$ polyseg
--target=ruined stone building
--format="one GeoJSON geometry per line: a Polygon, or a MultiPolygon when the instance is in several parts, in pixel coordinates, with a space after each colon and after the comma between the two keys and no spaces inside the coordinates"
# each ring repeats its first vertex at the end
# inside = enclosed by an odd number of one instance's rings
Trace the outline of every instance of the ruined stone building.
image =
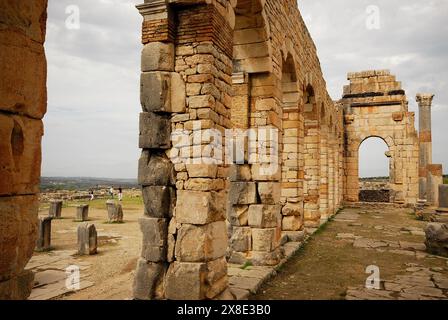
{"type": "MultiPolygon", "coordinates": [[[[359,192],[358,151],[360,144],[369,137],[380,137],[389,146],[391,202],[413,204],[432,195],[433,186],[442,174],[440,168],[431,164],[430,108],[432,96],[419,95],[420,108],[427,111],[420,125],[420,138],[414,127],[414,114],[408,111],[408,102],[400,82],[388,71],[369,71],[349,74],[342,99],[335,103],[328,94],[314,43],[302,19],[295,0],[146,0],[137,7],[143,18],[142,36],[141,105],[139,143],[142,153],[139,163],[139,179],[145,204],[145,211],[140,223],[143,239],[142,253],[137,266],[134,287],[135,299],[205,299],[232,298],[228,289],[227,262],[260,265],[275,265],[283,258],[282,243],[301,237],[305,229],[318,227],[336,213],[345,202],[357,202],[359,192]]],[[[32,275],[22,272],[35,246],[41,154],[42,119],[46,109],[46,63],[43,46],[45,38],[46,0],[10,2],[1,0],[0,7],[1,86],[0,91],[0,298],[25,298],[29,292],[32,275]]]]}

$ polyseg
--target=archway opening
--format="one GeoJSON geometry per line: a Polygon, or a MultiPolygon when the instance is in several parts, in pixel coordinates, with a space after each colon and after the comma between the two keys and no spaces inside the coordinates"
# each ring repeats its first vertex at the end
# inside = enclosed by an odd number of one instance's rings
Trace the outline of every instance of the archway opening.
{"type": "Polygon", "coordinates": [[[360,184],[359,199],[362,202],[390,202],[391,195],[390,176],[391,155],[390,150],[386,142],[382,138],[376,137],[369,137],[362,142],[359,148],[359,180],[360,184]]]}

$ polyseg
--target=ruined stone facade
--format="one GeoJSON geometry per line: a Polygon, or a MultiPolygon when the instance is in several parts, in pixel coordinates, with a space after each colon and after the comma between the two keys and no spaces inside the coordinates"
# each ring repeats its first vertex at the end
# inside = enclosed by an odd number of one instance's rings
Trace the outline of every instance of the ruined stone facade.
{"type": "Polygon", "coordinates": [[[262,265],[276,265],[283,257],[281,242],[299,235],[305,227],[317,227],[339,209],[343,195],[343,111],[328,95],[314,44],[299,13],[296,1],[239,0],[232,1],[148,1],[137,7],[144,18],[141,93],[143,113],[140,117],[140,146],[143,150],[140,166],[139,177],[146,203],[145,216],[141,222],[144,239],[142,256],[137,269],[134,290],[138,299],[196,299],[228,297],[227,258],[234,263],[262,265]],[[263,136],[267,151],[260,156],[260,140],[263,136]],[[216,162],[217,154],[222,162],[216,162]]]}
{"type": "Polygon", "coordinates": [[[45,38],[47,0],[37,0],[29,3],[25,1],[0,1],[0,160],[0,299],[24,299],[29,295],[33,282],[32,272],[24,272],[25,266],[30,259],[36,245],[38,226],[37,219],[41,156],[41,138],[43,134],[42,119],[46,111],[47,98],[46,93],[46,62],[43,45],[45,38]]]}
{"type": "Polygon", "coordinates": [[[418,198],[418,180],[419,144],[417,132],[414,127],[415,118],[414,113],[408,111],[408,102],[400,82],[386,70],[370,71],[348,74],[350,84],[344,87],[344,95],[341,101],[344,107],[345,137],[345,200],[358,202],[359,190],[359,148],[362,142],[368,138],[373,137],[382,138],[389,148],[387,155],[390,159],[390,178],[391,202],[400,203],[416,203],[418,198]]]}
{"type": "MultiPolygon", "coordinates": [[[[422,168],[421,144],[428,140],[422,132],[419,141],[414,125],[414,114],[408,111],[407,99],[399,82],[387,71],[372,71],[349,74],[342,101],[333,102],[328,94],[315,47],[294,0],[147,0],[137,7],[142,16],[141,104],[139,145],[142,150],[138,178],[144,201],[144,216],[139,220],[143,241],[134,281],[134,298],[140,299],[230,299],[227,262],[267,266],[277,265],[284,256],[282,244],[301,238],[307,229],[318,227],[338,211],[344,201],[359,201],[358,150],[362,141],[372,136],[383,138],[390,148],[392,202],[414,204],[419,199],[419,159],[422,168]]],[[[30,277],[21,274],[34,248],[37,230],[37,197],[40,169],[40,140],[43,132],[41,120],[46,106],[44,41],[46,1],[35,1],[32,6],[1,4],[1,69],[5,71],[1,88],[0,123],[0,163],[0,207],[1,221],[0,298],[26,298],[30,277]]],[[[427,161],[420,176],[437,183],[440,169],[427,161]]]]}

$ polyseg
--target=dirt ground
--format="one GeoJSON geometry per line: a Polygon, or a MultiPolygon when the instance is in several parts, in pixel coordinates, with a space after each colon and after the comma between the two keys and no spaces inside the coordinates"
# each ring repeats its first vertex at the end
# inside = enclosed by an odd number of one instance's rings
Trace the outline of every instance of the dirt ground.
{"type": "MultiPolygon", "coordinates": [[[[107,224],[107,212],[105,204],[106,200],[94,200],[89,209],[89,222],[95,225],[98,235],[98,254],[93,256],[73,256],[74,260],[69,263],[89,266],[86,271],[81,270],[82,279],[93,283],[91,287],[72,293],[63,295],[57,299],[84,300],[117,300],[130,299],[132,295],[132,287],[133,275],[140,252],[142,237],[137,220],[143,215],[143,206],[139,199],[127,199],[123,200],[124,224],[107,224]]],[[[58,252],[71,251],[75,253],[77,245],[77,227],[79,223],[74,221],[76,214],[75,203],[70,203],[68,207],[64,207],[62,211],[63,219],[52,220],[52,243],[53,251],[41,253],[36,253],[32,260],[37,257],[42,258],[55,256],[58,252]]],[[[48,210],[45,206],[38,214],[42,216],[48,215],[48,210]]]]}
{"type": "MultiPolygon", "coordinates": [[[[434,276],[431,270],[437,270],[436,278],[441,280],[436,284],[430,283],[432,293],[440,296],[432,298],[448,298],[448,260],[426,254],[424,250],[424,234],[423,229],[426,223],[415,219],[410,209],[383,208],[379,209],[349,208],[341,211],[338,215],[316,232],[295,256],[279,270],[277,275],[262,287],[258,294],[250,298],[256,300],[286,300],[346,299],[348,291],[355,298],[364,297],[363,289],[367,278],[366,268],[373,265],[379,267],[381,280],[392,280],[394,286],[401,284],[395,280],[410,271],[431,273],[432,280],[434,276]]],[[[76,255],[77,234],[76,230],[79,223],[74,221],[76,203],[71,203],[63,209],[62,219],[52,221],[52,252],[35,253],[29,264],[29,268],[42,273],[35,278],[43,282],[33,290],[32,296],[36,299],[100,300],[116,300],[131,299],[133,276],[141,246],[141,234],[137,220],[143,215],[143,206],[140,199],[124,199],[123,205],[125,222],[121,224],[107,224],[107,213],[104,200],[96,200],[91,203],[89,213],[90,223],[95,224],[98,234],[98,255],[80,257],[76,255]],[[85,284],[85,288],[68,294],[64,288],[64,276],[66,267],[73,264],[81,266],[81,284],[85,284]]],[[[39,214],[45,217],[48,213],[48,208],[43,207],[39,214]]],[[[408,298],[420,298],[414,295],[402,295],[408,298]]],[[[423,279],[421,275],[417,275],[416,281],[423,279]]]]}
{"type": "Polygon", "coordinates": [[[410,209],[375,209],[371,210],[359,209],[345,209],[331,221],[315,234],[299,253],[280,270],[277,276],[263,286],[259,294],[251,298],[255,300],[277,300],[281,299],[292,300],[334,300],[345,299],[349,287],[364,287],[368,276],[366,268],[372,265],[379,267],[381,280],[388,279],[393,279],[397,276],[406,274],[410,267],[435,268],[446,276],[448,273],[447,260],[428,255],[419,248],[424,242],[424,236],[423,229],[426,223],[415,219],[410,209]],[[354,247],[354,236],[359,239],[357,243],[363,244],[362,238],[388,242],[386,244],[379,242],[373,246],[376,248],[354,247]],[[390,247],[402,246],[404,247],[415,246],[417,250],[404,250],[390,247]],[[357,217],[353,221],[351,216],[357,217]]]}

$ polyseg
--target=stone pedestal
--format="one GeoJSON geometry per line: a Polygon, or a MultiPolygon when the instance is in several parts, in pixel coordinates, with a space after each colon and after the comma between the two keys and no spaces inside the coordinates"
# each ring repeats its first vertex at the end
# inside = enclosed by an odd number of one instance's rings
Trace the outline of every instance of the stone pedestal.
{"type": "Polygon", "coordinates": [[[88,219],[88,217],[89,205],[79,205],[78,207],[77,205],[76,217],[76,221],[87,221],[88,219]]]}
{"type": "Polygon", "coordinates": [[[442,184],[440,185],[439,186],[438,192],[439,194],[438,198],[439,202],[439,206],[437,210],[439,212],[448,214],[448,185],[444,184],[442,184]]]}
{"type": "Polygon", "coordinates": [[[108,200],[106,203],[108,213],[108,217],[109,223],[122,223],[123,221],[123,212],[121,204],[117,204],[114,200],[108,200]]]}
{"type": "Polygon", "coordinates": [[[443,185],[443,169],[441,164],[429,164],[427,167],[427,176],[426,189],[427,201],[430,206],[435,207],[439,207],[439,185],[443,185]]]}
{"type": "Polygon", "coordinates": [[[77,231],[78,239],[78,255],[93,255],[97,253],[97,234],[95,226],[86,222],[79,224],[77,231]]]}
{"type": "Polygon", "coordinates": [[[62,216],[62,211],[63,201],[61,200],[51,200],[50,203],[49,213],[49,217],[55,218],[56,219],[60,219],[62,216]]]}
{"type": "Polygon", "coordinates": [[[47,251],[51,250],[51,227],[52,217],[41,217],[38,221],[38,237],[36,245],[36,251],[47,251]]]}

